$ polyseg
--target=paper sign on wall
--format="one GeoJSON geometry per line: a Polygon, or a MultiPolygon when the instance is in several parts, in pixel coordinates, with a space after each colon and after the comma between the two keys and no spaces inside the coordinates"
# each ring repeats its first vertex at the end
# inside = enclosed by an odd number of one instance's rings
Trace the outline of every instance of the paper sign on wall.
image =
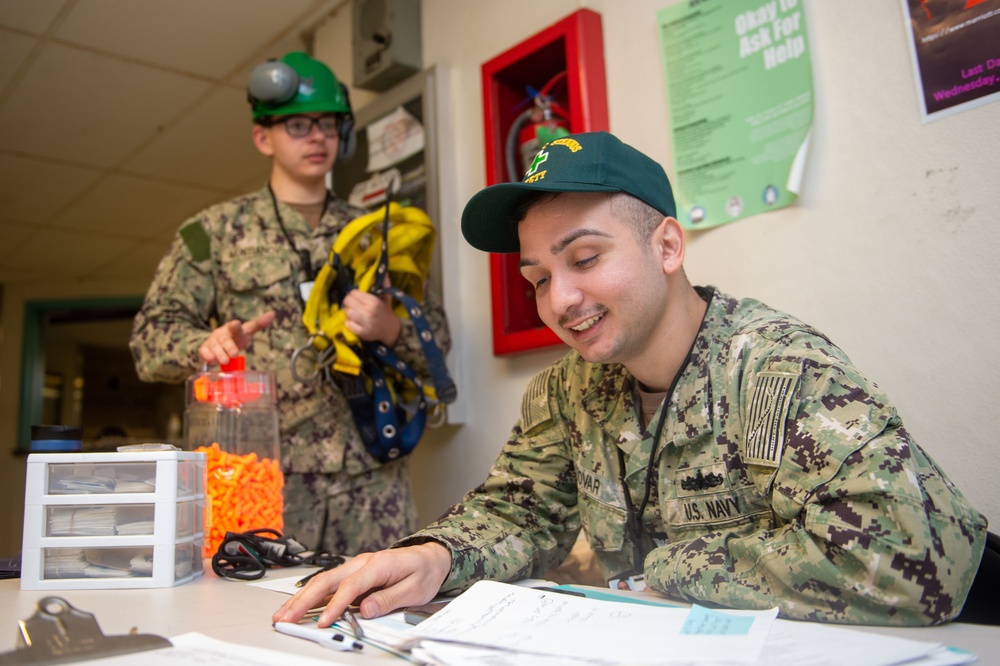
{"type": "Polygon", "coordinates": [[[911,54],[922,122],[926,123],[1000,99],[1000,0],[901,0],[911,54]]]}
{"type": "Polygon", "coordinates": [[[657,12],[668,100],[674,156],[674,185],[678,220],[688,229],[708,228],[789,205],[797,199],[813,115],[814,102],[809,44],[802,1],[796,0],[687,0],[657,12]]]}
{"type": "Polygon", "coordinates": [[[419,121],[403,107],[399,107],[385,117],[371,123],[366,129],[369,148],[369,158],[367,169],[370,172],[380,171],[400,162],[424,149],[425,141],[425,132],[419,121]]]}

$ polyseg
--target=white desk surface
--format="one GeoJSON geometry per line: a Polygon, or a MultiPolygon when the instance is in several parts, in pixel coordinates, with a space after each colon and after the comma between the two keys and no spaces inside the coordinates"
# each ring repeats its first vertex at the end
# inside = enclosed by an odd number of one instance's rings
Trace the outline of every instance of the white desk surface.
{"type": "MultiPolygon", "coordinates": [[[[205,574],[191,582],[172,588],[105,590],[66,590],[20,591],[18,579],[0,580],[0,652],[14,649],[17,637],[17,622],[34,614],[38,600],[47,596],[61,597],[78,609],[94,614],[104,635],[127,634],[134,626],[139,633],[152,633],[168,638],[189,632],[198,632],[219,640],[345,663],[392,662],[403,663],[373,649],[364,655],[331,651],[305,640],[279,634],[272,629],[270,617],[287,596],[281,593],[219,578],[208,567],[205,574]]],[[[978,664],[1000,663],[1000,627],[953,623],[944,626],[921,628],[847,627],[853,629],[943,644],[970,650],[979,656],[978,664]]],[[[268,576],[278,577],[296,574],[294,569],[269,571],[268,576]]]]}

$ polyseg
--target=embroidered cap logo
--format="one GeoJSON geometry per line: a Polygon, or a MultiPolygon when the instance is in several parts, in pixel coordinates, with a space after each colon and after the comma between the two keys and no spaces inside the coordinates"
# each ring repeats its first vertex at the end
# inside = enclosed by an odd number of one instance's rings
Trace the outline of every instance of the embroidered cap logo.
{"type": "Polygon", "coordinates": [[[548,152],[542,149],[535,157],[532,163],[525,174],[525,179],[535,174],[542,163],[548,159],[548,152]]]}
{"type": "Polygon", "coordinates": [[[312,95],[315,91],[314,81],[314,77],[310,76],[310,77],[300,79],[299,88],[299,94],[307,97],[312,95]]]}

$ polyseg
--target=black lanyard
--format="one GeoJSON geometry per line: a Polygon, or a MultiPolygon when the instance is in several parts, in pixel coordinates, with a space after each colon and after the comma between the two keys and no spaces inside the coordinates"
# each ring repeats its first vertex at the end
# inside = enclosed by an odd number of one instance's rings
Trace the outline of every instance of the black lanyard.
{"type": "MultiPolygon", "coordinates": [[[[270,195],[275,216],[283,234],[295,254],[299,257],[302,269],[306,276],[306,282],[316,281],[317,272],[313,267],[308,250],[298,248],[285,227],[274,192],[268,182],[268,191],[270,195]]],[[[321,218],[326,213],[330,203],[331,193],[327,189],[321,213],[321,218]]],[[[293,265],[293,272],[295,268],[293,265]]]]}
{"type": "Polygon", "coordinates": [[[622,488],[626,510],[625,537],[632,545],[633,550],[632,565],[632,573],[640,573],[644,570],[642,564],[644,560],[642,537],[645,532],[642,523],[642,518],[650,497],[653,477],[652,471],[659,443],[666,420],[669,402],[680,376],[687,366],[690,358],[690,352],[681,367],[676,374],[660,408],[661,412],[660,418],[657,424],[646,469],[646,474],[644,495],[638,511],[636,512],[626,480],[626,468],[624,453],[620,447],[616,445],[619,467],[619,478],[622,488]]]}
{"type": "MultiPolygon", "coordinates": [[[[667,412],[678,382],[688,366],[693,356],[695,345],[701,332],[701,325],[693,341],[684,360],[674,377],[660,408],[661,412],[652,443],[649,459],[647,463],[644,496],[637,512],[633,504],[629,488],[626,482],[626,469],[624,453],[620,447],[616,445],[619,468],[619,479],[623,492],[626,511],[625,538],[631,542],[633,550],[632,564],[633,568],[631,573],[642,573],[644,558],[642,538],[645,534],[642,519],[651,494],[653,475],[653,465],[655,461],[659,443],[667,417],[667,412]]],[[[706,301],[710,307],[712,298],[710,294],[706,301]]]]}

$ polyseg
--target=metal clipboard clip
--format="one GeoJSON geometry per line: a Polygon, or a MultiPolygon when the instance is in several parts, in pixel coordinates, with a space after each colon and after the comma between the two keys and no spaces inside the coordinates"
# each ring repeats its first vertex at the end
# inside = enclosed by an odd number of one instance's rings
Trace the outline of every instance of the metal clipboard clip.
{"type": "Polygon", "coordinates": [[[35,614],[26,620],[18,621],[17,649],[0,654],[0,665],[35,665],[58,664],[172,647],[170,640],[156,635],[132,633],[126,635],[106,636],[102,633],[94,615],[77,609],[60,597],[50,596],[38,600],[35,614]]]}

